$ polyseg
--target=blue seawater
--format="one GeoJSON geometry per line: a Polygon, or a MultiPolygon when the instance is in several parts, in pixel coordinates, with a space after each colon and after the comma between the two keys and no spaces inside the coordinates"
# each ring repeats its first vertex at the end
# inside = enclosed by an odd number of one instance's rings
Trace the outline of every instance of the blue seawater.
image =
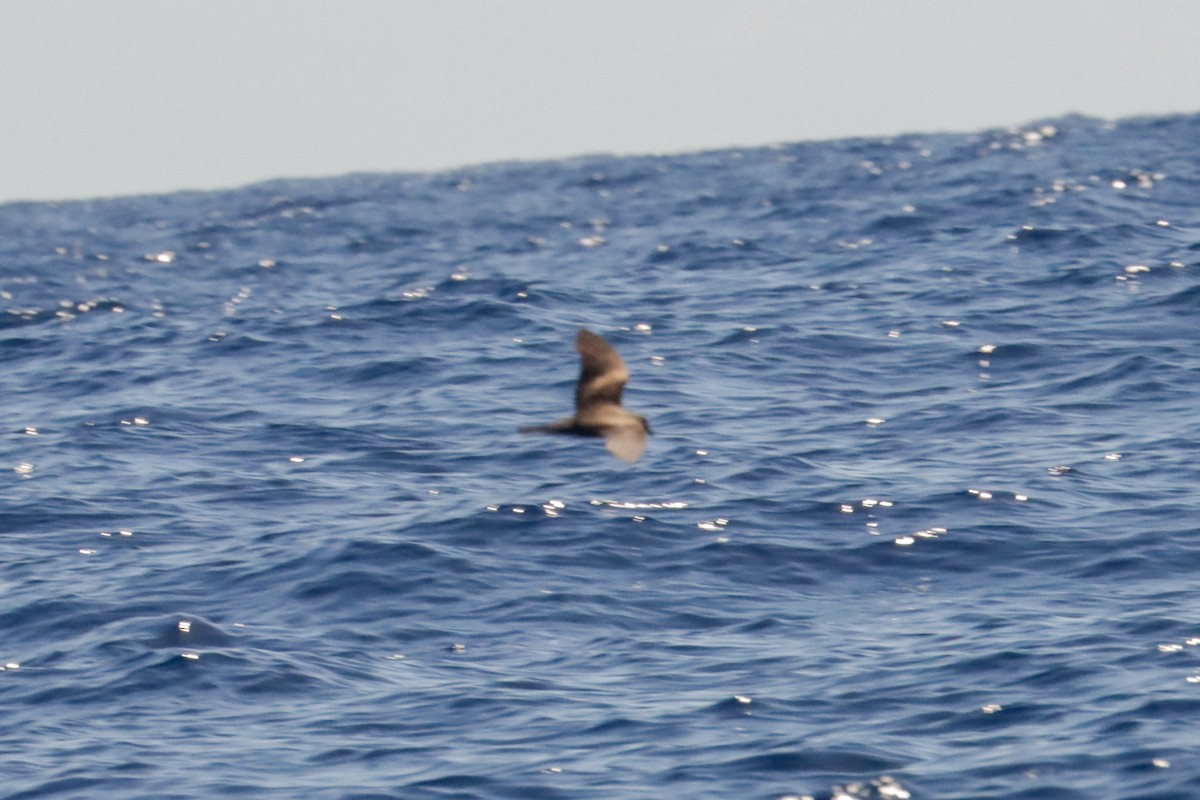
{"type": "Polygon", "coordinates": [[[1008,130],[805,143],[674,156],[608,157],[266,183],[230,191],[0,206],[0,797],[17,798],[562,798],[1180,799],[1200,794],[1200,115],[1105,121],[1073,116],[1008,130]],[[650,418],[655,434],[642,461],[626,466],[594,440],[520,435],[516,429],[569,413],[578,364],[572,341],[580,325],[605,335],[630,365],[625,404],[650,418]]]}

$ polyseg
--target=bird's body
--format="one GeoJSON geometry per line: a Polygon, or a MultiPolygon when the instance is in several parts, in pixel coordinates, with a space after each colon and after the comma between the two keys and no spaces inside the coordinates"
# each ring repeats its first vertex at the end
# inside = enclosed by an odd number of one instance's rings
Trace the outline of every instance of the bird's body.
{"type": "Polygon", "coordinates": [[[538,432],[603,438],[609,452],[627,462],[636,461],[643,453],[650,427],[644,417],[626,411],[621,405],[621,396],[628,377],[628,371],[622,359],[604,339],[591,331],[581,328],[577,335],[575,344],[581,360],[581,373],[576,387],[574,416],[544,425],[520,428],[521,432],[532,433],[538,432]]]}

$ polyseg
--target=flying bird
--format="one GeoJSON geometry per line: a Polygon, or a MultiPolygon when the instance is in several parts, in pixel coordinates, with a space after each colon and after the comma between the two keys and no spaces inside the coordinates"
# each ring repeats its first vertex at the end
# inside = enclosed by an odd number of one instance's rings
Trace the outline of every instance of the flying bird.
{"type": "Polygon", "coordinates": [[[607,451],[630,464],[639,459],[645,448],[650,426],[645,417],[628,412],[620,405],[622,393],[628,377],[627,367],[616,351],[601,336],[581,327],[576,337],[575,345],[581,360],[581,371],[575,391],[575,416],[544,425],[519,428],[522,433],[550,433],[604,438],[607,451]]]}

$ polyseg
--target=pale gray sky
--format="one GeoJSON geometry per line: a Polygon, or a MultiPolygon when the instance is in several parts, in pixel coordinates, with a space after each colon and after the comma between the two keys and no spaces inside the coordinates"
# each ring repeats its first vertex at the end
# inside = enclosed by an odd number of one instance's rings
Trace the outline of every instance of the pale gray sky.
{"type": "Polygon", "coordinates": [[[1193,0],[753,0],[507,0],[503,2],[344,0],[4,0],[0,5],[0,200],[84,197],[234,186],[268,178],[436,169],[488,161],[549,158],[595,152],[650,153],[862,135],[976,129],[1077,112],[1103,117],[1200,111],[1200,3],[1193,0]]]}

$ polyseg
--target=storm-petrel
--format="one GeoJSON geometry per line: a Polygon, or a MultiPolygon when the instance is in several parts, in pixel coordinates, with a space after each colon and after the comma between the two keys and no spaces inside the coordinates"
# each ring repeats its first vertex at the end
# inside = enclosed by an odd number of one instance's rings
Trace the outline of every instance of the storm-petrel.
{"type": "Polygon", "coordinates": [[[616,351],[601,336],[581,327],[576,338],[575,345],[581,360],[581,371],[575,394],[575,416],[544,425],[519,428],[522,433],[551,433],[604,438],[607,451],[627,462],[635,462],[642,454],[646,445],[647,434],[652,433],[646,418],[626,411],[620,404],[622,392],[628,377],[627,367],[616,351]]]}

